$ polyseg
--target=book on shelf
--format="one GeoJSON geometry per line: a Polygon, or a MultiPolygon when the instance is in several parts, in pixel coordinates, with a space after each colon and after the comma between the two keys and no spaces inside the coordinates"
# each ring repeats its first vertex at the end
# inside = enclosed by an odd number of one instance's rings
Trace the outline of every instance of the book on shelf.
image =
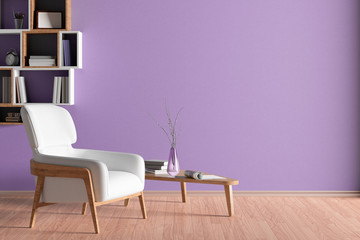
{"type": "Polygon", "coordinates": [[[53,91],[53,97],[52,101],[55,105],[57,102],[57,90],[58,78],[60,78],[55,76],[54,78],[53,91]]]}
{"type": "Polygon", "coordinates": [[[29,64],[29,66],[36,67],[53,67],[57,65],[55,64],[29,64]]]}
{"type": "Polygon", "coordinates": [[[54,78],[53,95],[53,103],[55,104],[60,103],[61,91],[61,84],[62,82],[61,77],[55,76],[54,78]]]}
{"type": "Polygon", "coordinates": [[[37,63],[29,63],[29,66],[32,66],[37,67],[35,66],[40,67],[45,67],[56,66],[56,64],[54,63],[50,63],[41,62],[37,63]]]}
{"type": "Polygon", "coordinates": [[[69,78],[67,77],[54,77],[53,96],[53,103],[55,104],[64,103],[68,103],[69,101],[69,78]]]}
{"type": "Polygon", "coordinates": [[[38,63],[55,63],[55,59],[29,59],[29,62],[38,63]]]}
{"type": "Polygon", "coordinates": [[[146,168],[145,167],[145,172],[155,174],[167,174],[167,170],[157,170],[146,168]]]}
{"type": "Polygon", "coordinates": [[[50,62],[44,61],[39,61],[33,62],[29,60],[29,66],[45,66],[43,67],[52,66],[56,66],[56,63],[52,61],[51,62],[49,61],[50,62]]]}
{"type": "Polygon", "coordinates": [[[7,89],[6,84],[7,86],[7,82],[5,77],[2,77],[2,103],[6,103],[7,99],[6,94],[7,94],[6,89],[7,89]]]}
{"type": "Polygon", "coordinates": [[[71,66],[70,48],[70,40],[63,40],[63,55],[64,63],[63,61],[64,66],[71,66]]]}
{"type": "Polygon", "coordinates": [[[62,84],[61,95],[61,99],[62,103],[68,103],[68,77],[62,77],[62,82],[61,86],[62,84]]]}
{"type": "Polygon", "coordinates": [[[57,57],[53,56],[42,56],[34,55],[36,56],[33,55],[29,57],[31,58],[29,59],[42,59],[40,60],[45,59],[54,59],[57,57]]]}
{"type": "Polygon", "coordinates": [[[20,98],[19,83],[17,76],[15,79],[16,96],[16,103],[20,103],[20,98]]]}
{"type": "Polygon", "coordinates": [[[16,85],[19,103],[27,103],[27,96],[26,91],[25,78],[23,77],[16,77],[16,85]]]}
{"type": "Polygon", "coordinates": [[[18,77],[19,81],[19,83],[20,97],[21,103],[27,103],[27,96],[26,92],[25,79],[24,77],[18,77]]]}
{"type": "Polygon", "coordinates": [[[29,62],[29,66],[56,66],[56,60],[54,56],[30,56],[29,62]]]}
{"type": "Polygon", "coordinates": [[[61,97],[61,88],[62,82],[61,77],[58,77],[57,88],[56,93],[57,91],[56,99],[56,103],[60,103],[61,97]]]}
{"type": "Polygon", "coordinates": [[[166,160],[145,160],[145,165],[154,166],[152,165],[157,166],[166,166],[168,165],[168,161],[166,160]]]}
{"type": "Polygon", "coordinates": [[[2,103],[10,103],[11,101],[11,77],[2,77],[2,103]]]}
{"type": "Polygon", "coordinates": [[[7,122],[21,122],[21,118],[19,117],[6,117],[5,120],[7,122]]]}

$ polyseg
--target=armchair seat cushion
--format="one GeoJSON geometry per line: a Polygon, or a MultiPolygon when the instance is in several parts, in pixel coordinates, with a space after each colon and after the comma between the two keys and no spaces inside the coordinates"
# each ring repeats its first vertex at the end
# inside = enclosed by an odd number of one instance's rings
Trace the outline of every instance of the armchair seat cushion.
{"type": "Polygon", "coordinates": [[[109,171],[109,173],[108,198],[107,200],[115,199],[118,198],[137,193],[143,190],[144,187],[143,184],[138,177],[134,174],[128,172],[120,171],[109,171]]]}

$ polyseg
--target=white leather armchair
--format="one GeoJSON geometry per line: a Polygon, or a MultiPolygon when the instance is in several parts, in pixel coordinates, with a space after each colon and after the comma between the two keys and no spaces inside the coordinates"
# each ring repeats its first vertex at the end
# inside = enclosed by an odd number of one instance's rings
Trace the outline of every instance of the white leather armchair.
{"type": "Polygon", "coordinates": [[[69,112],[63,108],[50,104],[26,104],[21,110],[21,114],[25,128],[33,153],[33,158],[31,161],[31,173],[36,176],[37,181],[31,218],[30,227],[34,226],[37,208],[60,202],[83,202],[83,215],[89,202],[94,224],[95,232],[99,234],[99,230],[96,212],[96,206],[118,200],[125,199],[126,206],[130,197],[139,197],[143,218],[146,219],[146,213],[143,195],[145,170],[143,157],[134,154],[82,149],[75,149],[71,145],[75,143],[77,139],[75,126],[69,112]]]}

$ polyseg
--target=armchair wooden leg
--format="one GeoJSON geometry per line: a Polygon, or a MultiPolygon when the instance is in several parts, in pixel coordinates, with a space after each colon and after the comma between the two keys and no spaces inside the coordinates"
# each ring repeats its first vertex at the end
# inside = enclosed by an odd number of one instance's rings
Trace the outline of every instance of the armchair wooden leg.
{"type": "Polygon", "coordinates": [[[95,233],[100,233],[97,217],[97,213],[96,210],[94,194],[92,184],[90,176],[89,178],[85,179],[84,177],[85,187],[86,185],[87,194],[89,202],[90,210],[91,210],[92,218],[95,230],[95,233]]]}
{"type": "Polygon", "coordinates": [[[34,198],[32,210],[30,222],[30,228],[33,228],[34,224],[35,224],[36,214],[38,206],[40,199],[40,198],[43,188],[45,177],[43,176],[38,176],[37,180],[36,189],[34,194],[34,198]]]}
{"type": "Polygon", "coordinates": [[[87,202],[84,202],[82,208],[82,215],[85,215],[87,206],[87,202]]]}
{"type": "Polygon", "coordinates": [[[139,200],[142,212],[143,218],[146,219],[147,217],[145,205],[143,194],[143,193],[142,191],[140,196],[139,194],[139,200]]]}
{"type": "Polygon", "coordinates": [[[124,206],[127,207],[129,203],[129,199],[130,201],[129,197],[128,199],[125,199],[124,202],[124,206]]]}

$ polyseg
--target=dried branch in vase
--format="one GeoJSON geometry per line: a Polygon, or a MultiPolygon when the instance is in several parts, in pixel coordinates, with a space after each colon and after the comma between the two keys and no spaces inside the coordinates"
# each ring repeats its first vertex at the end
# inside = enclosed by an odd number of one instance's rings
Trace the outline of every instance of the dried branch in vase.
{"type": "Polygon", "coordinates": [[[168,120],[168,125],[169,129],[168,131],[157,121],[150,115],[151,117],[158,126],[166,135],[170,143],[172,148],[176,148],[177,139],[176,126],[177,121],[180,113],[183,109],[185,107],[181,107],[177,113],[175,118],[173,122],[171,116],[171,114],[165,102],[165,105],[166,113],[168,120]]]}

